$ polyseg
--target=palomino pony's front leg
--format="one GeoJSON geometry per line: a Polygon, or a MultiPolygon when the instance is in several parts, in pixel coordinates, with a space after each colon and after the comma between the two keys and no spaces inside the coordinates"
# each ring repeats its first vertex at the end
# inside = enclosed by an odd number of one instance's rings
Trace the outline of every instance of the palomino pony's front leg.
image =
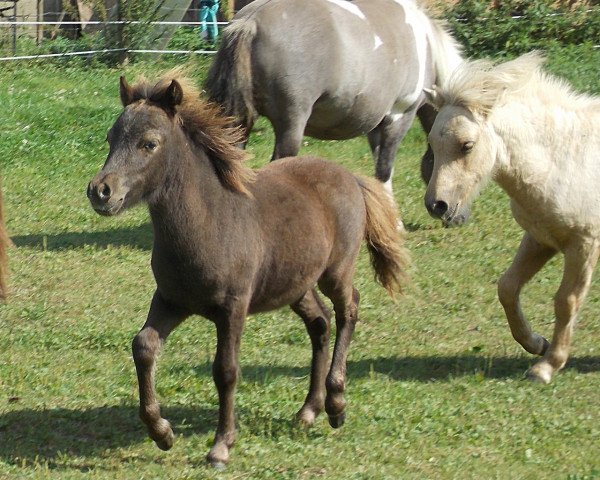
{"type": "Polygon", "coordinates": [[[555,297],[555,327],[551,343],[543,358],[530,369],[529,378],[546,383],[551,382],[552,375],[564,366],[568,358],[572,332],[576,322],[577,314],[589,290],[594,269],[598,259],[600,245],[597,240],[590,240],[584,243],[572,246],[565,251],[565,261],[562,281],[555,297]]]}
{"type": "Polygon", "coordinates": [[[229,459],[229,449],[233,446],[236,433],[235,429],[234,396],[239,367],[238,358],[243,328],[248,308],[247,303],[239,303],[231,307],[230,311],[214,318],[217,331],[217,348],[213,368],[213,378],[218,391],[219,401],[219,418],[213,446],[207,456],[208,463],[217,468],[223,468],[229,459]]]}
{"type": "Polygon", "coordinates": [[[132,348],[138,379],[140,402],[140,417],[147,427],[150,436],[161,450],[167,450],[172,447],[174,440],[174,435],[169,422],[161,417],[159,405],[155,393],[155,362],[161,347],[172,330],[180,324],[188,315],[176,309],[165,302],[157,291],[154,295],[146,323],[134,339],[132,343],[132,348]]]}
{"type": "Polygon", "coordinates": [[[525,350],[532,354],[543,355],[548,347],[547,339],[533,332],[521,309],[520,298],[520,293],[524,285],[555,255],[556,251],[537,242],[529,233],[525,233],[518,250],[509,269],[503,274],[498,283],[498,295],[505,312],[513,338],[522,345],[525,350]]]}

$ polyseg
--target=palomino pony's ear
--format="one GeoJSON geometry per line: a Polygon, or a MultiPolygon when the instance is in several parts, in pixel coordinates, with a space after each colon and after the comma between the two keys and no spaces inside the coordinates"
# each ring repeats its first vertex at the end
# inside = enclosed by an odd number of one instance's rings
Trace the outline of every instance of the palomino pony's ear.
{"type": "Polygon", "coordinates": [[[123,107],[126,107],[133,102],[133,89],[129,85],[126,80],[124,76],[120,76],[120,97],[123,107]]]}
{"type": "Polygon", "coordinates": [[[442,98],[438,91],[437,86],[433,84],[432,89],[424,88],[423,91],[425,95],[427,103],[429,104],[437,110],[441,109],[442,103],[442,98]]]}
{"type": "Polygon", "coordinates": [[[180,84],[177,80],[173,79],[167,88],[158,92],[151,97],[150,100],[160,105],[164,108],[170,110],[174,110],[177,105],[181,104],[183,97],[183,90],[180,84]]]}

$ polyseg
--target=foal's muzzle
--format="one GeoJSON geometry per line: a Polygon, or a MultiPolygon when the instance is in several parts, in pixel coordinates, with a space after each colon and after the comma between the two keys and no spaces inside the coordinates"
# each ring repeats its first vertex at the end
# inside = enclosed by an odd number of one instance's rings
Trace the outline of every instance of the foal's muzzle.
{"type": "Polygon", "coordinates": [[[89,184],[87,190],[87,196],[92,206],[97,213],[101,215],[109,216],[117,214],[121,209],[123,205],[126,192],[123,192],[123,187],[121,182],[117,176],[113,174],[104,175],[98,174],[89,184]]]}

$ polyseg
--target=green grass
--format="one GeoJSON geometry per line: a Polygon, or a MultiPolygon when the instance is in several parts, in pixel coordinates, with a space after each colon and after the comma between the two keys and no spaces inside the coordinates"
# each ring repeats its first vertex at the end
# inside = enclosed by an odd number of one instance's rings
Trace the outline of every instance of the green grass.
{"type": "MultiPolygon", "coordinates": [[[[9,231],[17,248],[10,249],[12,297],[0,310],[0,478],[200,479],[297,478],[358,479],[432,478],[581,479],[600,478],[600,290],[597,280],[581,313],[569,364],[547,387],[523,381],[523,373],[536,360],[513,342],[496,295],[496,280],[509,264],[522,234],[510,215],[507,197],[495,186],[488,187],[474,204],[471,223],[460,229],[445,229],[427,215],[422,204],[424,189],[419,177],[419,158],[426,145],[418,127],[411,130],[399,152],[394,182],[396,196],[409,231],[408,244],[413,256],[412,284],[395,305],[373,281],[366,253],[362,251],[356,282],[362,296],[360,317],[348,360],[348,423],[339,430],[332,430],[323,416],[308,432],[296,427],[292,419],[307,392],[310,345],[301,322],[287,309],[249,318],[241,351],[242,377],[236,398],[239,436],[226,472],[214,472],[203,463],[216,427],[217,399],[210,372],[215,343],[213,324],[194,316],[172,334],[158,362],[157,389],[164,413],[172,422],[178,439],[172,451],[162,453],[148,438],[137,413],[137,386],[129,343],[143,323],[154,286],[150,268],[151,230],[145,208],[137,208],[117,218],[101,218],[92,211],[84,195],[87,182],[100,169],[107,152],[104,136],[119,112],[117,69],[20,64],[0,70],[0,155],[9,231]]],[[[536,330],[549,337],[553,326],[552,297],[560,278],[562,259],[555,259],[525,288],[523,306],[536,330]]],[[[356,172],[372,173],[372,163],[366,139],[327,143],[308,139],[302,151],[335,160],[356,172]]],[[[270,157],[273,140],[271,128],[263,120],[249,143],[257,167],[270,157]]],[[[166,64],[139,63],[124,70],[130,80],[143,71],[152,76],[166,64]]],[[[551,68],[576,75],[593,69],[569,67],[570,55],[551,60],[551,68]]],[[[197,62],[198,77],[205,73],[206,63],[197,62]]],[[[600,52],[585,56],[598,65],[600,52]]]]}

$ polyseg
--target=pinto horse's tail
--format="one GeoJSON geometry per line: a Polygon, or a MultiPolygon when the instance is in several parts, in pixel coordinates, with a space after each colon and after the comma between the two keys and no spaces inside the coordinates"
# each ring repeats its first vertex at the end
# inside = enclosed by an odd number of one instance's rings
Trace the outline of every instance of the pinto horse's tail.
{"type": "Polygon", "coordinates": [[[258,114],[254,106],[251,57],[251,45],[257,31],[256,23],[251,19],[245,19],[232,22],[224,31],[222,39],[214,61],[210,67],[204,87],[211,101],[215,102],[221,105],[226,115],[236,118],[238,125],[244,128],[247,137],[258,114]]]}
{"type": "Polygon", "coordinates": [[[0,191],[0,301],[5,300],[7,293],[6,281],[7,269],[7,249],[10,245],[10,241],[4,225],[3,206],[1,189],[0,191]]]}
{"type": "Polygon", "coordinates": [[[410,262],[410,257],[408,251],[404,246],[405,236],[395,204],[383,187],[381,183],[375,179],[363,177],[356,177],[361,188],[366,208],[366,226],[365,237],[376,279],[387,291],[393,297],[395,291],[401,292],[408,279],[407,269],[410,262]]]}

